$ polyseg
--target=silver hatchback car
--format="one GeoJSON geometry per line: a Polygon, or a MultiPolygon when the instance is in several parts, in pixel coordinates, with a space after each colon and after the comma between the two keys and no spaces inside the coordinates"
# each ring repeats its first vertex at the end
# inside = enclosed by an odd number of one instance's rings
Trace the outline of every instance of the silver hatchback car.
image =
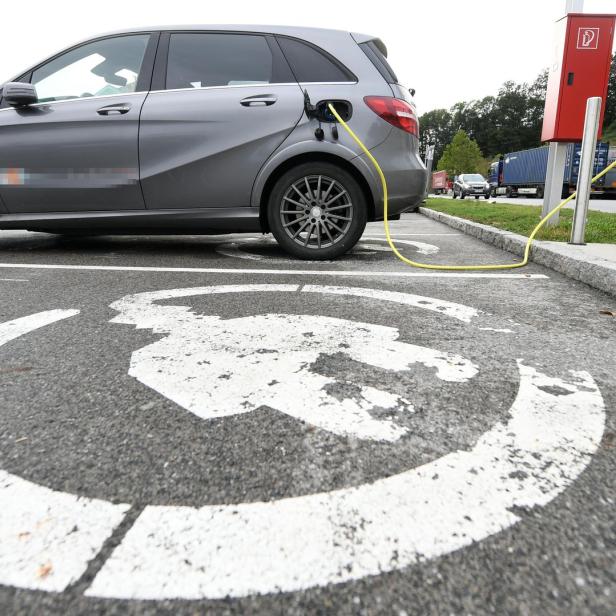
{"type": "Polygon", "coordinates": [[[331,259],[351,249],[361,236],[367,221],[383,219],[382,189],[374,168],[328,110],[330,101],[366,144],[385,171],[390,194],[389,211],[391,219],[417,207],[426,187],[426,170],[418,155],[418,122],[411,99],[388,64],[386,47],[377,37],[319,28],[235,26],[188,26],[133,30],[104,35],[71,47],[20,74],[0,90],[0,229],[20,229],[71,234],[212,234],[234,232],[271,232],[286,251],[302,259],[331,259]]]}

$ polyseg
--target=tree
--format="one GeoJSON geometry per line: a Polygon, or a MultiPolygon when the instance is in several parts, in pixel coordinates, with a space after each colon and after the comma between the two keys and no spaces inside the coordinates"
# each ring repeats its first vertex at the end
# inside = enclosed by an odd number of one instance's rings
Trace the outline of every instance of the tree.
{"type": "Polygon", "coordinates": [[[548,74],[546,69],[530,84],[519,84],[510,81],[503,84],[496,96],[487,96],[479,100],[457,102],[449,111],[442,109],[427,112],[420,117],[421,153],[425,152],[425,146],[429,143],[435,144],[435,160],[439,160],[443,153],[445,144],[449,143],[458,130],[464,130],[470,138],[477,142],[482,152],[488,157],[492,157],[497,153],[539,147],[548,74]]]}
{"type": "Polygon", "coordinates": [[[462,173],[473,173],[483,171],[484,160],[480,149],[476,141],[470,139],[465,131],[459,130],[454,136],[452,141],[445,149],[443,154],[438,163],[438,170],[446,170],[451,177],[462,173]]]}
{"type": "Polygon", "coordinates": [[[435,145],[434,160],[438,161],[442,155],[446,144],[450,142],[454,135],[456,129],[453,128],[451,115],[446,109],[436,109],[422,115],[419,119],[420,131],[420,155],[425,159],[426,146],[431,144],[435,145]]]}
{"type": "MultiPolygon", "coordinates": [[[[486,157],[491,158],[497,153],[517,151],[541,146],[541,133],[548,77],[548,70],[543,70],[533,82],[520,84],[510,81],[504,83],[496,95],[477,100],[458,102],[449,109],[438,109],[423,114],[420,118],[420,152],[424,157],[426,144],[435,144],[435,160],[440,160],[444,154],[445,145],[451,142],[457,131],[462,130],[477,144],[486,157]]],[[[607,133],[606,138],[616,142],[616,55],[613,55],[607,97],[605,103],[605,116],[603,130],[607,133]]]]}

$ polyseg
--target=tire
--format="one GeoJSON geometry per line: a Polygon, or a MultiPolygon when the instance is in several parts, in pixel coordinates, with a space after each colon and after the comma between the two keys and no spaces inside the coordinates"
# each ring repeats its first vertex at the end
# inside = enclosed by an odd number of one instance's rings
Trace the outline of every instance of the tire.
{"type": "Polygon", "coordinates": [[[490,194],[489,192],[485,194],[484,195],[485,200],[488,200],[490,198],[490,194]]]}
{"type": "Polygon", "coordinates": [[[536,198],[541,199],[543,199],[544,195],[544,191],[543,187],[538,187],[536,193],[536,198]]]}
{"type": "Polygon", "coordinates": [[[456,191],[454,190],[453,189],[452,198],[452,199],[456,199],[457,197],[456,191]]]}
{"type": "Polygon", "coordinates": [[[506,188],[506,192],[505,194],[506,198],[512,198],[512,196],[513,192],[511,187],[509,186],[507,187],[506,188]]]}
{"type": "Polygon", "coordinates": [[[475,196],[475,200],[479,200],[480,196],[475,196]]]}
{"type": "Polygon", "coordinates": [[[464,191],[462,191],[464,190],[460,191],[460,199],[462,199],[462,200],[466,198],[466,195],[464,191]]]}
{"type": "Polygon", "coordinates": [[[310,162],[301,164],[284,173],[276,182],[269,197],[267,213],[270,230],[281,247],[292,256],[306,260],[329,260],[344,254],[353,248],[363,234],[367,221],[367,204],[363,191],[353,176],[345,170],[329,162],[310,162]],[[328,202],[331,209],[324,208],[328,202]]]}

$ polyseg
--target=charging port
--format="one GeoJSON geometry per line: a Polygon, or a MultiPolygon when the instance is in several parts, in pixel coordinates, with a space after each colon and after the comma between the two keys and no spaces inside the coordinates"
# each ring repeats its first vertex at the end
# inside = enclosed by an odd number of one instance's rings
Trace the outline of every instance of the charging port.
{"type": "Polygon", "coordinates": [[[319,101],[316,106],[316,111],[318,119],[323,122],[332,123],[337,121],[328,108],[328,104],[332,104],[342,119],[346,122],[352,117],[352,106],[349,101],[341,100],[329,100],[319,101]]]}

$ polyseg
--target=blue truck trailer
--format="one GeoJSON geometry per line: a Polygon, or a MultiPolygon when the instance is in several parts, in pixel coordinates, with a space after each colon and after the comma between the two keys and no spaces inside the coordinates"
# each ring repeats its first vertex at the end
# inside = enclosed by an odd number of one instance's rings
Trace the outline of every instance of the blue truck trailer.
{"type": "MultiPolygon", "coordinates": [[[[492,196],[503,195],[510,197],[516,197],[520,195],[526,195],[543,199],[548,158],[548,146],[536,148],[505,154],[500,160],[491,164],[488,179],[492,196]]],[[[562,195],[566,197],[576,189],[580,162],[581,144],[568,144],[562,195]]],[[[595,155],[594,176],[608,166],[609,148],[608,143],[598,143],[595,155]]],[[[592,190],[593,194],[616,194],[616,187],[603,178],[593,185],[592,190]]]]}

